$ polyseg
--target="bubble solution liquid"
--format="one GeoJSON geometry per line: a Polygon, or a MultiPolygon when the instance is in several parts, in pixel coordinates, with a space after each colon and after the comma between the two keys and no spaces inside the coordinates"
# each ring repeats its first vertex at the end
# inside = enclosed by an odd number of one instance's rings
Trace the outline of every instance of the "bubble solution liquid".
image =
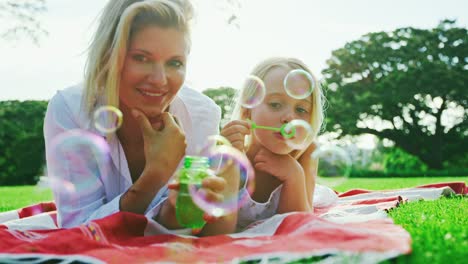
{"type": "Polygon", "coordinates": [[[194,185],[200,186],[203,179],[210,175],[209,172],[209,160],[207,157],[195,156],[185,156],[183,166],[178,173],[180,186],[176,202],[176,217],[179,224],[187,228],[198,229],[203,227],[206,223],[204,219],[203,220],[204,211],[197,206],[193,201],[189,190],[189,186],[194,185]]]}

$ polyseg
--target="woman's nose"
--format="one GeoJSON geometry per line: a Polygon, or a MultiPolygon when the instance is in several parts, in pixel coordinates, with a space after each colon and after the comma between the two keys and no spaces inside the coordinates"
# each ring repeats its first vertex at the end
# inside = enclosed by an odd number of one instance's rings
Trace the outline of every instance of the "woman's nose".
{"type": "Polygon", "coordinates": [[[159,86],[162,86],[167,84],[167,77],[166,73],[165,68],[164,66],[158,63],[156,63],[152,65],[150,74],[149,75],[149,80],[150,82],[159,86]]]}

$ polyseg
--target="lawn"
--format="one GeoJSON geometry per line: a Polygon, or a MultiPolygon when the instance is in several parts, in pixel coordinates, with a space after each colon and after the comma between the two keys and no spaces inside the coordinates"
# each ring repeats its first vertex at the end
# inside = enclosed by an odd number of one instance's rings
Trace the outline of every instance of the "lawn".
{"type": "MultiPolygon", "coordinates": [[[[403,226],[411,235],[413,242],[413,251],[411,255],[400,257],[388,263],[448,263],[452,264],[465,262],[468,256],[468,201],[466,197],[455,196],[432,201],[421,201],[404,204],[398,208],[391,211],[389,215],[394,219],[395,223],[403,226]]],[[[455,181],[461,181],[468,182],[468,177],[420,177],[416,178],[382,178],[372,179],[368,178],[350,179],[334,188],[340,192],[355,188],[374,190],[397,189],[432,183],[455,181]]],[[[42,201],[52,201],[52,195],[50,191],[38,189],[32,186],[20,186],[18,187],[0,187],[0,211],[11,210],[42,201]]]]}

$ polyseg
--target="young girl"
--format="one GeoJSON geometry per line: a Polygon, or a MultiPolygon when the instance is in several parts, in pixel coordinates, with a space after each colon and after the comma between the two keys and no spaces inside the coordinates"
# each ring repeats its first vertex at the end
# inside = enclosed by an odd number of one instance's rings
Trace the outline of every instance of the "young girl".
{"type": "Polygon", "coordinates": [[[252,129],[251,121],[258,125],[274,127],[279,127],[295,119],[303,120],[310,124],[312,129],[312,138],[315,139],[320,129],[323,119],[323,95],[321,89],[317,84],[310,96],[302,99],[297,99],[289,96],[284,87],[284,78],[293,70],[303,70],[313,76],[309,69],[302,61],[292,58],[271,58],[262,62],[255,67],[251,74],[261,79],[265,85],[265,97],[259,105],[251,109],[244,107],[242,101],[238,98],[232,114],[232,121],[225,125],[221,132],[237,149],[244,151],[255,170],[255,189],[247,203],[242,206],[238,213],[238,230],[257,220],[264,219],[276,214],[298,211],[309,212],[313,210],[313,199],[318,161],[311,158],[311,153],[315,150],[316,146],[313,142],[299,150],[291,148],[277,132],[260,129],[252,129]]]}

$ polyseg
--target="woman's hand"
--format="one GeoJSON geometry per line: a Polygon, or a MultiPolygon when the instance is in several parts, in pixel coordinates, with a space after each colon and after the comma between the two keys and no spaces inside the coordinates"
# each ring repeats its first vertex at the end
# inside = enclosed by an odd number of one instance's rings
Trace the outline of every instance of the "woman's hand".
{"type": "MultiPolygon", "coordinates": [[[[161,224],[170,229],[175,229],[182,228],[177,222],[175,209],[177,200],[177,197],[180,186],[179,182],[175,180],[168,184],[168,189],[170,189],[168,199],[163,205],[160,212],[157,220],[161,224]]],[[[227,182],[224,178],[213,176],[203,179],[199,192],[203,192],[208,201],[216,202],[223,201],[224,197],[223,192],[226,188],[227,182]]],[[[217,218],[206,213],[205,213],[203,217],[205,221],[209,224],[215,222],[217,218]]],[[[193,235],[198,234],[202,229],[193,230],[193,235]]]]}
{"type": "Polygon", "coordinates": [[[242,120],[235,120],[226,124],[222,129],[220,134],[231,142],[232,146],[241,151],[242,153],[245,149],[244,150],[245,141],[245,136],[250,134],[251,132],[251,125],[249,122],[242,120]]]}
{"type": "Polygon", "coordinates": [[[259,170],[266,172],[270,174],[278,179],[283,182],[296,180],[297,179],[304,178],[304,171],[302,167],[297,160],[288,154],[284,155],[281,155],[273,153],[267,149],[262,147],[257,153],[254,158],[254,167],[259,170]]]}
{"type": "Polygon", "coordinates": [[[161,115],[161,121],[152,125],[144,114],[138,110],[134,109],[133,108],[132,113],[139,125],[143,136],[144,143],[145,165],[145,171],[149,172],[149,174],[158,175],[161,181],[167,181],[174,173],[181,159],[184,157],[186,148],[185,134],[177,124],[173,116],[167,112],[163,112],[161,115]]]}
{"type": "MultiPolygon", "coordinates": [[[[227,183],[225,179],[221,177],[213,176],[209,176],[202,180],[201,188],[197,191],[203,193],[203,197],[206,197],[207,200],[213,202],[218,202],[223,201],[224,197],[222,193],[225,189],[227,185],[227,183]]],[[[177,196],[180,185],[178,181],[176,179],[167,186],[170,190],[168,199],[171,206],[175,207],[177,198],[177,196]]]]}

